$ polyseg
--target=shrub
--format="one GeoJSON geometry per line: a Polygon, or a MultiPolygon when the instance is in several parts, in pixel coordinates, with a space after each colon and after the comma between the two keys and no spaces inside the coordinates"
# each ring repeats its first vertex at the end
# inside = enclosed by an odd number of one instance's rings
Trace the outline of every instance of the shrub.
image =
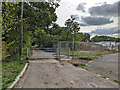
{"type": "Polygon", "coordinates": [[[75,63],[72,65],[77,66],[86,66],[86,64],[82,63],[75,63]]]}

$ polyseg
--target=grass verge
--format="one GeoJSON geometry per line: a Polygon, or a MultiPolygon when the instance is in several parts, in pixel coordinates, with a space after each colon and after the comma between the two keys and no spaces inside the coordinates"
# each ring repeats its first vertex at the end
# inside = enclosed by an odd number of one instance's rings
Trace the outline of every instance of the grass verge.
{"type": "MultiPolygon", "coordinates": [[[[74,51],[74,58],[78,58],[84,60],[93,60],[99,58],[99,57],[107,54],[118,53],[117,51],[101,51],[103,52],[97,51],[86,51],[76,50],[78,51],[74,51]]],[[[72,52],[70,55],[72,56],[72,52]]]]}
{"type": "Polygon", "coordinates": [[[11,85],[19,74],[22,70],[24,66],[28,61],[22,60],[16,60],[18,61],[4,62],[2,64],[2,81],[3,85],[2,86],[2,90],[4,90],[11,85]]]}

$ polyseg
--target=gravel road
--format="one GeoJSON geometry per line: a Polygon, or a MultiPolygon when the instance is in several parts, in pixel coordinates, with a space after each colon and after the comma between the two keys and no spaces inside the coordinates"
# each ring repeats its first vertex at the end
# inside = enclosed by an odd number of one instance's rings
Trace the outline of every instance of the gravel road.
{"type": "Polygon", "coordinates": [[[47,59],[45,60],[36,60],[30,61],[29,66],[25,74],[18,83],[16,87],[17,88],[117,88],[118,86],[118,84],[113,82],[100,77],[95,74],[92,73],[85,70],[81,68],[74,67],[73,65],[69,63],[61,64],[60,62],[53,59],[47,59]]]}

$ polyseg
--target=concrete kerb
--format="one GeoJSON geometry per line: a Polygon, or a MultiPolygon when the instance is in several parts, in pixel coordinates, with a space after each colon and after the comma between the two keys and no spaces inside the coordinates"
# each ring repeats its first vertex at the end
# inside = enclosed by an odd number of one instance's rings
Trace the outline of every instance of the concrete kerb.
{"type": "Polygon", "coordinates": [[[24,74],[27,69],[27,68],[29,64],[30,63],[26,63],[23,69],[18,76],[17,76],[15,80],[6,90],[10,90],[17,84],[20,79],[24,74]]]}

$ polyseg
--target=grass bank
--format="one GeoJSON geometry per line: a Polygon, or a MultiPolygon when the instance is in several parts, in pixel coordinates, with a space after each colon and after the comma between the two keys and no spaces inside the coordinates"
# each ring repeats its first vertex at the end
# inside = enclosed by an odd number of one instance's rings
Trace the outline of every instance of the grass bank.
{"type": "Polygon", "coordinates": [[[24,66],[27,62],[28,61],[22,60],[16,60],[18,61],[4,62],[2,64],[2,85],[3,83],[2,88],[3,90],[10,86],[14,81],[19,74],[22,70],[24,66]]]}
{"type": "MultiPolygon", "coordinates": [[[[85,60],[91,60],[96,59],[101,56],[103,55],[115,53],[119,53],[116,51],[101,51],[103,52],[97,51],[88,51],[76,50],[78,51],[74,51],[74,57],[77,58],[85,60]]],[[[72,53],[69,54],[72,56],[72,53]]]]}

